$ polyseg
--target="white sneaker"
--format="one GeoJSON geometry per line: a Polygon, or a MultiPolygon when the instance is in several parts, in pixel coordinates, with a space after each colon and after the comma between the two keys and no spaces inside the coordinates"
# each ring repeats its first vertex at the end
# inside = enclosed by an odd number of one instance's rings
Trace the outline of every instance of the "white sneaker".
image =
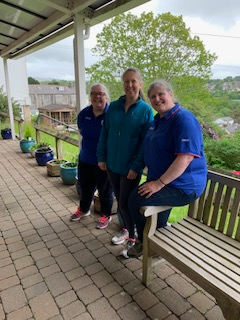
{"type": "Polygon", "coordinates": [[[128,231],[126,230],[128,229],[123,228],[117,235],[112,238],[112,243],[116,245],[121,244],[122,244],[128,239],[129,235],[128,231]]]}

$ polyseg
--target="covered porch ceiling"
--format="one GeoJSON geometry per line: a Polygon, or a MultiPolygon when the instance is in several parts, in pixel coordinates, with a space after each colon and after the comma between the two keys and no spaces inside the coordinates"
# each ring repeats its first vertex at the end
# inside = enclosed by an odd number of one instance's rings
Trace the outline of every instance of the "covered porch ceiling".
{"type": "Polygon", "coordinates": [[[74,17],[80,16],[86,28],[102,22],[112,17],[136,7],[151,0],[0,0],[0,57],[8,59],[16,59],[24,56],[54,43],[74,34],[74,17]]]}

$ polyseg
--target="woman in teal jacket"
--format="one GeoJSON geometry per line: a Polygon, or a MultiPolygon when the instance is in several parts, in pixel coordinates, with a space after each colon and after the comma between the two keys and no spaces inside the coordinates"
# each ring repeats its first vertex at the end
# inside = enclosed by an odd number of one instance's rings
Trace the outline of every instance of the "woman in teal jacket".
{"type": "Polygon", "coordinates": [[[122,78],[125,95],[119,98],[118,100],[111,103],[108,111],[105,116],[97,149],[98,166],[103,170],[107,170],[109,178],[113,188],[123,220],[124,226],[120,233],[112,238],[113,244],[121,244],[128,240],[125,252],[135,245],[134,223],[128,210],[128,199],[130,194],[138,185],[140,181],[142,171],[144,167],[144,163],[142,145],[143,140],[153,118],[152,108],[143,100],[142,87],[142,77],[140,72],[134,68],[129,68],[123,74],[122,78]]]}

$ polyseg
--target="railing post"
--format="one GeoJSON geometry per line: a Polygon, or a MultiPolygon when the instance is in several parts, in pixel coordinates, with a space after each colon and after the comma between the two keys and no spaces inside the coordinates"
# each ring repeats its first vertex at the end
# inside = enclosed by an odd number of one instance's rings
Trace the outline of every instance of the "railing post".
{"type": "Polygon", "coordinates": [[[38,144],[41,140],[41,135],[40,130],[36,129],[36,141],[38,144]]]}
{"type": "Polygon", "coordinates": [[[58,158],[62,159],[62,140],[56,137],[55,136],[56,150],[57,159],[60,159],[58,158]]]}
{"type": "Polygon", "coordinates": [[[23,121],[18,121],[19,134],[19,138],[20,140],[23,139],[23,121]]]}

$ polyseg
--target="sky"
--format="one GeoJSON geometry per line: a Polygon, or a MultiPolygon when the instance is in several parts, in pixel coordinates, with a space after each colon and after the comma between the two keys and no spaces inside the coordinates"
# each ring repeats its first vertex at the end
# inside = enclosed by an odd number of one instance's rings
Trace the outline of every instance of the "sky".
{"type": "MultiPolygon", "coordinates": [[[[211,53],[215,53],[218,57],[212,68],[212,78],[218,79],[222,79],[229,76],[240,76],[240,0],[234,0],[223,1],[215,0],[203,0],[199,1],[179,0],[152,0],[132,10],[131,13],[138,15],[144,12],[152,11],[156,14],[161,14],[167,12],[177,16],[182,15],[187,28],[190,28],[192,36],[197,35],[203,43],[206,49],[211,53]]],[[[73,37],[69,37],[46,48],[40,50],[26,57],[28,76],[39,80],[48,79],[53,79],[74,80],[73,50],[72,47],[73,37]]],[[[109,19],[107,22],[91,27],[90,34],[90,38],[84,42],[85,48],[85,65],[89,66],[96,61],[96,57],[92,57],[91,50],[96,44],[96,34],[100,32],[105,24],[109,22],[109,19]]]]}

